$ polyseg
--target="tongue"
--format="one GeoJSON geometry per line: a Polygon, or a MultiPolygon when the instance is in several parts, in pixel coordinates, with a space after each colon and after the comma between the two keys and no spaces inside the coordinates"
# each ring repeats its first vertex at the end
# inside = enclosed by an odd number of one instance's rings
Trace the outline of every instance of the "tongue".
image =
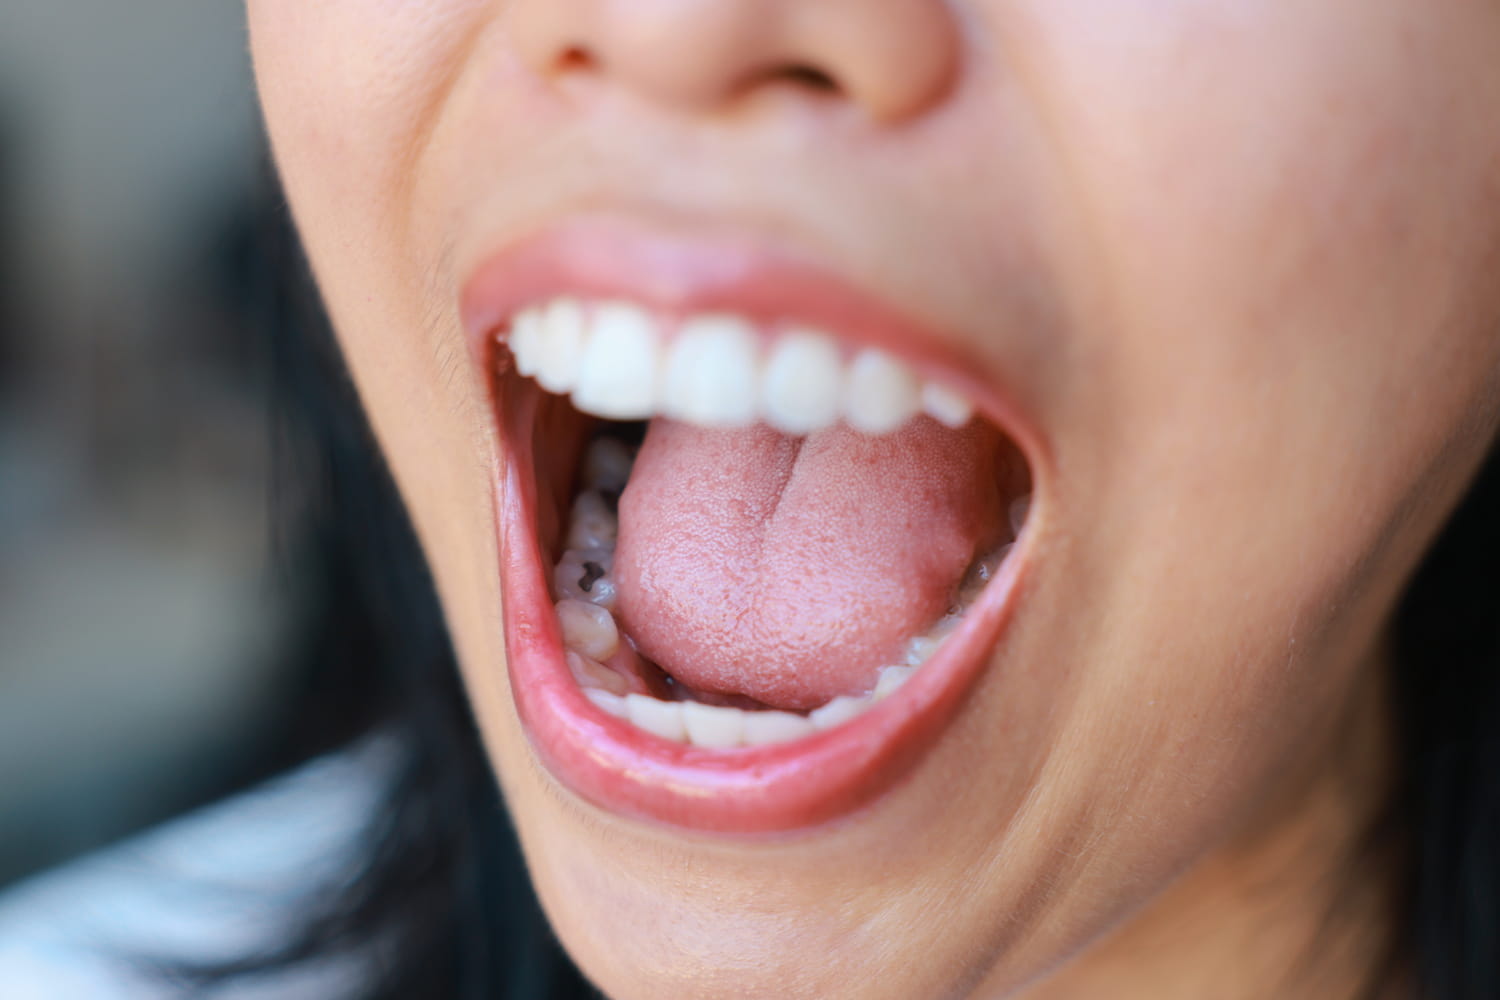
{"type": "Polygon", "coordinates": [[[748,696],[777,708],[810,709],[840,694],[861,694],[872,687],[880,666],[900,662],[905,643],[943,614],[972,558],[998,541],[1004,514],[995,471],[999,434],[978,420],[958,432],[921,417],[897,433],[871,437],[841,427],[804,438],[790,438],[763,427],[734,431],[705,430],[660,419],[652,422],[621,501],[615,571],[619,588],[617,615],[639,650],[676,678],[701,691],[748,696]]]}

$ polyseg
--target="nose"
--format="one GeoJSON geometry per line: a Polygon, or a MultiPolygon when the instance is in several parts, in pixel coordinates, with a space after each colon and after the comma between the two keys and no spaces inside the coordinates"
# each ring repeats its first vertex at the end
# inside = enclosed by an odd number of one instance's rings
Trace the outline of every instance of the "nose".
{"type": "Polygon", "coordinates": [[[505,15],[522,58],[541,77],[555,81],[583,79],[628,90],[659,105],[702,113],[722,112],[770,88],[785,88],[851,102],[880,121],[913,117],[939,99],[955,77],[959,45],[957,28],[945,0],[511,0],[505,15]]]}

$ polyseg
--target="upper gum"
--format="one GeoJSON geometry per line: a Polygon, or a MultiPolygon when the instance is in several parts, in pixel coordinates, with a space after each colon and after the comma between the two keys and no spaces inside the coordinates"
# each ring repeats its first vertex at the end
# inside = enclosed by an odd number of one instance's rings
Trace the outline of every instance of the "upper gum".
{"type": "Polygon", "coordinates": [[[787,336],[795,334],[809,334],[823,337],[839,345],[845,360],[865,349],[877,350],[910,364],[911,360],[882,346],[852,341],[831,329],[791,317],[767,321],[730,308],[712,308],[687,311],[665,310],[634,300],[617,296],[592,297],[573,295],[559,295],[535,302],[516,311],[513,319],[529,313],[541,315],[560,303],[580,307],[589,316],[603,306],[623,306],[637,310],[652,319],[659,334],[669,341],[676,330],[691,321],[710,318],[728,318],[745,324],[757,332],[764,345],[770,345],[787,336]]]}

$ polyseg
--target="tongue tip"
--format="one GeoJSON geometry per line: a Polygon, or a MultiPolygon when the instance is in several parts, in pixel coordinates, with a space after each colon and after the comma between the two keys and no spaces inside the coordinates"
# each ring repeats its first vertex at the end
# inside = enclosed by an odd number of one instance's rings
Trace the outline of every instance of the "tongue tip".
{"type": "Polygon", "coordinates": [[[692,643],[686,648],[644,649],[640,651],[699,700],[746,699],[756,707],[800,712],[815,709],[841,695],[862,695],[874,689],[881,667],[899,661],[899,657],[865,658],[866,666],[852,667],[846,659],[850,652],[847,648],[839,650],[837,659],[827,653],[788,653],[776,658],[774,667],[768,668],[764,662],[749,664],[711,653],[704,655],[700,644],[692,643]]]}

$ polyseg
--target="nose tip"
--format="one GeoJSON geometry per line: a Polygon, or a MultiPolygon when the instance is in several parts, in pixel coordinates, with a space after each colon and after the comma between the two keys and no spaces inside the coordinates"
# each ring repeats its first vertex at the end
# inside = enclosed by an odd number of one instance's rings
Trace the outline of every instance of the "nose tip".
{"type": "Polygon", "coordinates": [[[770,88],[790,88],[804,95],[845,100],[882,121],[909,117],[932,105],[948,87],[957,69],[957,29],[943,0],[512,0],[509,11],[510,31],[524,61],[542,78],[555,81],[585,78],[601,86],[626,89],[658,105],[701,113],[723,111],[770,88]]]}

